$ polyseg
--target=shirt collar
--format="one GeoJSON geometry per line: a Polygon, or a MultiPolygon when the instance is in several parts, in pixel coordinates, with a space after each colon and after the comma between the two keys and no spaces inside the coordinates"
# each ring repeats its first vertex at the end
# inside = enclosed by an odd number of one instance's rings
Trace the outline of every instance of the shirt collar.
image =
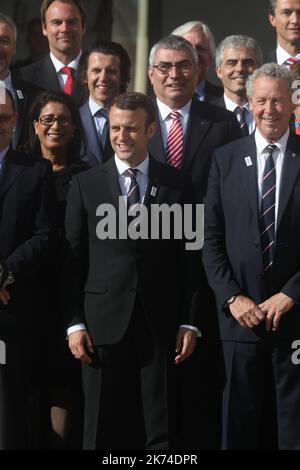
{"type": "MultiPolygon", "coordinates": [[[[50,52],[50,57],[57,73],[60,72],[60,71],[65,65],[54,56],[52,52],[50,52]]],[[[80,52],[76,58],[69,63],[68,62],[67,66],[72,68],[76,70],[78,69],[79,61],[81,57],[82,53],[82,51],[80,51],[80,52]]]]}
{"type": "MultiPolygon", "coordinates": [[[[255,135],[255,140],[257,149],[260,154],[261,154],[270,143],[265,139],[257,127],[256,126],[255,135]]],[[[284,156],[286,150],[288,138],[290,132],[288,128],[286,132],[278,141],[274,142],[274,145],[276,145],[282,153],[284,156]]]]}
{"type": "Polygon", "coordinates": [[[0,151],[0,167],[1,167],[6,154],[8,151],[9,147],[8,145],[5,149],[1,150],[0,151]]]}
{"type": "MultiPolygon", "coordinates": [[[[161,116],[162,120],[164,121],[174,109],[172,109],[164,103],[162,102],[157,98],[157,105],[159,109],[161,116]]],[[[175,110],[178,112],[183,116],[185,120],[188,118],[190,110],[192,100],[190,100],[181,108],[175,110]]]]}
{"type": "Polygon", "coordinates": [[[199,82],[198,83],[196,88],[196,92],[197,94],[200,98],[204,98],[205,94],[205,79],[199,82]]]}
{"type": "MultiPolygon", "coordinates": [[[[276,51],[277,61],[279,65],[282,65],[292,56],[278,44],[277,47],[276,51]]],[[[295,55],[294,57],[299,60],[300,60],[300,52],[295,55]]]]}
{"type": "Polygon", "coordinates": [[[93,100],[91,96],[89,96],[89,106],[92,116],[94,116],[100,109],[104,109],[104,107],[100,105],[93,100]]]}
{"type": "MultiPolygon", "coordinates": [[[[237,106],[240,106],[225,95],[227,94],[224,94],[224,100],[226,108],[227,109],[230,111],[234,112],[237,106]]],[[[250,110],[249,102],[248,102],[239,107],[246,109],[247,111],[251,111],[250,110]]]]}
{"type": "MultiPolygon", "coordinates": [[[[119,176],[123,175],[123,174],[130,166],[125,162],[119,159],[117,155],[115,154],[114,156],[115,162],[119,176]]],[[[140,164],[135,167],[132,167],[137,169],[143,174],[147,177],[148,176],[149,168],[149,156],[147,153],[147,156],[140,164]]]]}
{"type": "Polygon", "coordinates": [[[13,89],[11,73],[10,70],[6,78],[3,80],[5,88],[9,90],[12,90],[13,89]]]}

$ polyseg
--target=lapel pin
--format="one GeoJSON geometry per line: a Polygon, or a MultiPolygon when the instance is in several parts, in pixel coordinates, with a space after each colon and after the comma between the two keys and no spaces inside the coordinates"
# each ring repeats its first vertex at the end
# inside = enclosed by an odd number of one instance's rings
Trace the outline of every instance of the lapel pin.
{"type": "Polygon", "coordinates": [[[250,156],[246,156],[248,157],[245,157],[245,162],[247,166],[247,167],[252,166],[252,161],[250,156]]]}
{"type": "Polygon", "coordinates": [[[21,90],[16,90],[17,95],[19,99],[24,99],[24,96],[21,90]]]}
{"type": "Polygon", "coordinates": [[[292,157],[297,157],[297,154],[296,153],[292,153],[292,157]]]}
{"type": "Polygon", "coordinates": [[[153,186],[151,189],[150,195],[153,197],[155,197],[157,192],[157,188],[153,186]]]}

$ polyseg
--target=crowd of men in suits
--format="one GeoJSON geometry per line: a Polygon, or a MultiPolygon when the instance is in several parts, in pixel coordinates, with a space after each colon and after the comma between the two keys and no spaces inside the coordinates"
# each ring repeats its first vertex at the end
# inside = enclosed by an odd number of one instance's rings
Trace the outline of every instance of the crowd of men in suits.
{"type": "MultiPolygon", "coordinates": [[[[35,340],[41,333],[37,323],[47,330],[47,317],[41,321],[44,309],[37,295],[40,267],[56,237],[55,191],[50,163],[44,158],[37,159],[28,153],[28,109],[41,89],[70,94],[80,111],[82,137],[80,157],[91,168],[73,177],[66,210],[61,302],[70,352],[82,365],[82,380],[85,399],[84,410],[83,449],[90,450],[139,445],[151,450],[172,449],[257,449],[261,448],[300,449],[300,368],[292,359],[294,341],[299,340],[300,256],[298,251],[300,196],[300,130],[290,93],[296,76],[291,70],[300,59],[300,0],[270,0],[269,19],[277,34],[277,48],[265,64],[258,41],[245,35],[229,35],[216,47],[212,31],[201,21],[186,22],[150,48],[148,74],[154,97],[126,91],[130,78],[130,58],[121,44],[105,40],[82,52],[82,44],[87,22],[82,0],[42,0],[41,5],[42,30],[49,43],[49,54],[22,68],[11,68],[16,49],[17,32],[13,20],[0,12],[0,80],[5,90],[0,105],[0,340],[6,344],[6,361],[0,365],[0,449],[33,448],[33,421],[35,340]],[[178,239],[174,220],[171,216],[168,241],[160,234],[154,239],[102,236],[97,232],[106,214],[98,208],[110,206],[119,214],[125,201],[125,226],[138,231],[144,220],[135,221],[130,210],[146,210],[147,227],[155,227],[151,208],[157,205],[190,207],[193,227],[197,205],[205,204],[205,234],[203,250],[186,250],[186,232],[178,239]],[[224,87],[212,85],[205,76],[215,57],[216,73],[224,87]],[[112,423],[116,408],[132,417],[131,430],[121,425],[122,415],[112,423]],[[124,429],[120,441],[115,442],[114,426],[124,429]]],[[[49,126],[61,126],[57,116],[51,117],[49,126]]]]}

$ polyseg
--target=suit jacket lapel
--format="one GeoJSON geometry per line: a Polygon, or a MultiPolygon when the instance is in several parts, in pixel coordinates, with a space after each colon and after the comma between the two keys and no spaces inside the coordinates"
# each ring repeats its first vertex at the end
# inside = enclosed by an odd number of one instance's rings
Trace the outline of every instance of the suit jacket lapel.
{"type": "Polygon", "coordinates": [[[157,172],[157,168],[155,159],[151,156],[149,156],[149,168],[148,179],[144,200],[144,205],[148,208],[156,201],[159,189],[159,173],[157,172]]]}
{"type": "Polygon", "coordinates": [[[296,144],[296,140],[292,134],[290,134],[285,155],[284,160],[280,185],[280,190],[277,221],[277,229],[281,222],[283,215],[288,203],[289,199],[294,187],[296,179],[298,178],[300,167],[300,162],[299,139],[296,144]]]}
{"type": "Polygon", "coordinates": [[[156,117],[157,128],[154,135],[150,140],[148,146],[149,152],[153,155],[155,155],[155,158],[163,163],[166,163],[165,153],[164,149],[162,136],[160,123],[159,116],[159,112],[156,101],[155,99],[156,117]]]}
{"type": "Polygon", "coordinates": [[[249,201],[250,205],[252,209],[256,220],[258,221],[259,208],[258,203],[258,192],[257,169],[257,163],[256,146],[254,136],[252,135],[241,140],[243,145],[240,152],[239,164],[240,164],[242,179],[240,183],[241,188],[245,188],[249,201]]]}
{"type": "Polygon", "coordinates": [[[86,102],[80,109],[80,113],[83,127],[85,132],[86,140],[86,146],[87,150],[90,149],[93,154],[98,161],[102,164],[103,156],[102,147],[99,143],[99,141],[96,130],[94,120],[91,114],[88,102],[86,102]]]}
{"type": "Polygon", "coordinates": [[[37,75],[43,88],[47,90],[48,89],[50,90],[61,91],[56,71],[50,57],[50,54],[41,61],[39,72],[38,70],[37,75]]]}
{"type": "Polygon", "coordinates": [[[183,161],[182,169],[188,169],[192,162],[198,147],[202,141],[208,130],[211,124],[209,121],[201,117],[201,111],[202,103],[195,98],[193,98],[190,110],[190,113],[187,125],[187,129],[185,137],[185,141],[183,161]]]}

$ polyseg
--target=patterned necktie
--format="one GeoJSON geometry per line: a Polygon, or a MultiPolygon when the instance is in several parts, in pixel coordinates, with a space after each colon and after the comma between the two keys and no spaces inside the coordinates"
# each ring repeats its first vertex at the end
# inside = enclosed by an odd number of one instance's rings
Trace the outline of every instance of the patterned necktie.
{"type": "Polygon", "coordinates": [[[105,119],[105,123],[103,127],[102,126],[102,131],[101,133],[99,129],[99,139],[102,145],[103,150],[105,147],[106,142],[107,138],[109,124],[108,126],[108,113],[106,109],[105,108],[101,108],[96,112],[94,116],[99,117],[101,117],[105,119]]]}
{"type": "Polygon", "coordinates": [[[171,112],[170,116],[172,120],[171,125],[169,131],[166,150],[166,159],[167,163],[177,168],[181,167],[183,155],[183,130],[179,112],[171,112]]]}
{"type": "Polygon", "coordinates": [[[245,117],[245,112],[246,112],[245,108],[238,106],[237,106],[234,111],[236,115],[241,129],[242,135],[243,136],[248,136],[249,134],[249,132],[247,124],[245,117]]]}
{"type": "Polygon", "coordinates": [[[266,160],[263,176],[262,191],[262,199],[260,221],[261,239],[261,243],[263,262],[263,266],[266,276],[270,275],[272,269],[274,254],[275,232],[275,207],[276,185],[276,171],[273,156],[273,152],[277,147],[274,145],[268,145],[267,148],[269,153],[266,160]]]}
{"type": "Polygon", "coordinates": [[[299,61],[300,60],[292,57],[291,57],[285,61],[285,65],[289,66],[287,67],[291,69],[299,62],[299,61]]]}
{"type": "Polygon", "coordinates": [[[129,213],[131,206],[132,206],[140,202],[140,195],[139,186],[136,179],[137,173],[140,171],[137,169],[128,168],[124,173],[124,175],[130,177],[131,180],[129,189],[127,195],[127,210],[129,213]]]}
{"type": "Polygon", "coordinates": [[[61,69],[61,73],[67,75],[67,79],[64,85],[64,87],[63,92],[69,95],[73,94],[72,93],[74,82],[74,72],[72,68],[67,66],[66,66],[61,69]]]}

